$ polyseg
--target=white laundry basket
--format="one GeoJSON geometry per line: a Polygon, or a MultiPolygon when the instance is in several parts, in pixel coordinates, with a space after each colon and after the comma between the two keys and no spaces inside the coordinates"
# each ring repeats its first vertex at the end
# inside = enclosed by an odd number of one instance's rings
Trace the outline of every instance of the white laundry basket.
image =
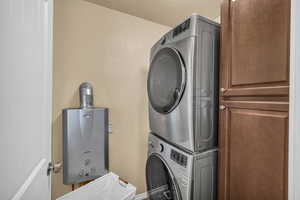
{"type": "Polygon", "coordinates": [[[124,183],[123,181],[119,180],[119,178],[116,174],[112,173],[111,173],[99,178],[92,182],[78,189],[59,198],[56,200],[134,200],[135,198],[136,189],[133,185],[124,183]]]}

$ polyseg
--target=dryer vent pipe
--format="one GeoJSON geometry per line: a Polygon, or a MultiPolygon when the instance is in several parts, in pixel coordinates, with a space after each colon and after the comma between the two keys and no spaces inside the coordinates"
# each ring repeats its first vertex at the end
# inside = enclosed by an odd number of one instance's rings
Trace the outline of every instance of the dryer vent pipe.
{"type": "Polygon", "coordinates": [[[80,107],[83,108],[89,108],[94,106],[93,99],[93,88],[91,84],[87,82],[85,82],[81,84],[79,88],[80,98],[80,107]]]}

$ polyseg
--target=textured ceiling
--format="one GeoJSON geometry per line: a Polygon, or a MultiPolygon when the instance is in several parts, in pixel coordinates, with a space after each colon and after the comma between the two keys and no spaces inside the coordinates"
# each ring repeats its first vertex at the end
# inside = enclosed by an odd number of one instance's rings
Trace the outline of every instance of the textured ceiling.
{"type": "Polygon", "coordinates": [[[126,13],[155,22],[161,24],[173,27],[180,23],[194,12],[214,20],[220,15],[220,0],[85,0],[87,1],[101,5],[105,7],[120,11],[126,13]]]}

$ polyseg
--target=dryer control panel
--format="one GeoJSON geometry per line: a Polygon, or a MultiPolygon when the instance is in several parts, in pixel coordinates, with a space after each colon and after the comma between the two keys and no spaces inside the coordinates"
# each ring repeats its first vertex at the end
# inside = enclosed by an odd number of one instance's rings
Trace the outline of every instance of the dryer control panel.
{"type": "Polygon", "coordinates": [[[184,167],[188,166],[187,165],[187,156],[184,155],[172,149],[171,152],[170,158],[178,164],[184,167]]]}
{"type": "Polygon", "coordinates": [[[187,20],[181,24],[176,27],[173,32],[173,38],[176,37],[176,36],[190,28],[190,23],[191,19],[189,19],[187,20]]]}

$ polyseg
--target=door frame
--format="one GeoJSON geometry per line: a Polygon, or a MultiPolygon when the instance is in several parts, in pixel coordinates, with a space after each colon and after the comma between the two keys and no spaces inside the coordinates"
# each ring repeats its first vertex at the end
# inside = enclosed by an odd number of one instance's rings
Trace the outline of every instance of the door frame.
{"type": "MultiPolygon", "coordinates": [[[[52,111],[53,97],[53,50],[54,40],[53,36],[54,18],[54,0],[45,0],[45,2],[47,6],[47,11],[48,11],[46,20],[45,24],[45,28],[47,31],[46,35],[47,34],[46,38],[48,38],[48,40],[44,42],[46,43],[47,50],[46,54],[48,59],[46,64],[48,69],[49,76],[48,77],[49,79],[47,83],[49,98],[49,103],[48,112],[47,114],[49,118],[49,131],[50,137],[49,135],[50,143],[50,160],[52,163],[52,146],[53,142],[52,133],[52,115],[53,109],[52,111]]],[[[50,200],[52,199],[52,176],[50,173],[49,178],[50,183],[49,188],[49,192],[48,196],[50,200]]]]}
{"type": "Polygon", "coordinates": [[[291,22],[290,61],[290,97],[289,132],[289,183],[288,181],[289,186],[288,188],[289,200],[295,200],[300,199],[300,170],[299,172],[300,164],[300,137],[299,133],[300,127],[299,120],[300,122],[300,104],[299,106],[300,98],[300,47],[300,4],[299,0],[291,0],[291,22]]]}
{"type": "MultiPolygon", "coordinates": [[[[54,22],[54,0],[45,0],[47,3],[47,11],[48,9],[47,18],[47,22],[49,23],[45,23],[45,25],[47,29],[48,38],[47,45],[47,52],[48,60],[46,64],[47,64],[49,72],[48,88],[49,96],[49,105],[48,109],[49,123],[49,131],[50,137],[49,135],[50,141],[50,156],[51,162],[53,161],[52,154],[52,146],[53,142],[52,133],[52,122],[53,102],[53,59],[54,61],[53,55],[54,37],[53,39],[54,30],[53,32],[54,22]]],[[[50,184],[49,188],[50,188],[49,200],[53,199],[52,198],[52,176],[50,173],[49,178],[50,184]]]]}

